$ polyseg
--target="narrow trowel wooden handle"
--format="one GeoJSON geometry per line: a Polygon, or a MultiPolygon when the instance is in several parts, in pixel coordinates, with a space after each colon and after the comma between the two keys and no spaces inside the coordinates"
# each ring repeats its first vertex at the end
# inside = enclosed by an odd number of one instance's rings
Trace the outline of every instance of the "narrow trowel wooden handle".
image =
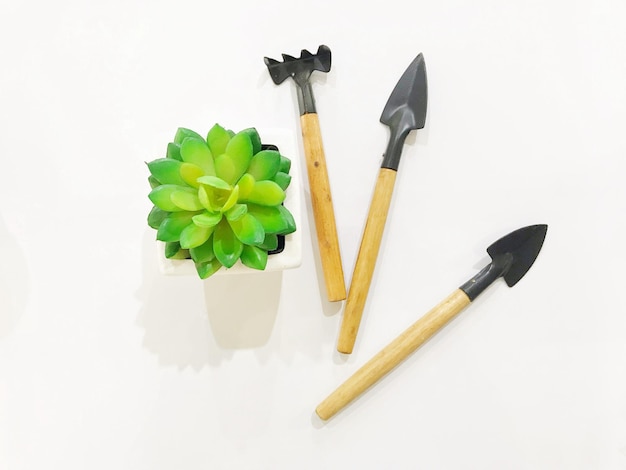
{"type": "Polygon", "coordinates": [[[301,124],[310,192],[320,255],[328,299],[330,301],[339,301],[346,298],[346,290],[338,240],[335,218],[330,186],[317,113],[308,113],[301,115],[301,124]]]}
{"type": "Polygon", "coordinates": [[[338,351],[349,354],[353,349],[361,320],[373,274],[392,196],[397,172],[393,169],[381,168],[377,181],[371,203],[367,220],[349,290],[348,297],[344,311],[337,347],[338,351]]]}
{"type": "Polygon", "coordinates": [[[457,289],[443,301],[427,313],[371,359],[353,375],[341,385],[316,408],[316,412],[321,419],[326,420],[330,418],[394,368],[444,326],[471,302],[468,296],[462,290],[457,289]]]}

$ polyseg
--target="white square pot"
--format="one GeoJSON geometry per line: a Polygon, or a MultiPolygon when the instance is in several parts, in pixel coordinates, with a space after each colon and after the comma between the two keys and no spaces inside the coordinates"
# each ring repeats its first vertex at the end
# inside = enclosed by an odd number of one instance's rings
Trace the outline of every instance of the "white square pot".
{"type": "MultiPolygon", "coordinates": [[[[302,230],[301,221],[302,217],[301,204],[302,189],[296,140],[293,132],[286,130],[264,130],[257,127],[262,143],[277,146],[281,154],[285,156],[291,160],[291,182],[286,191],[286,197],[283,204],[293,215],[296,226],[296,231],[285,236],[285,245],[282,252],[275,254],[269,255],[265,270],[256,270],[243,265],[239,260],[230,270],[223,267],[208,279],[218,276],[237,274],[261,273],[271,271],[278,271],[298,267],[302,260],[302,230]]],[[[165,243],[157,240],[158,259],[161,272],[167,275],[198,275],[193,261],[189,259],[182,260],[176,259],[166,259],[164,253],[165,243]]]]}

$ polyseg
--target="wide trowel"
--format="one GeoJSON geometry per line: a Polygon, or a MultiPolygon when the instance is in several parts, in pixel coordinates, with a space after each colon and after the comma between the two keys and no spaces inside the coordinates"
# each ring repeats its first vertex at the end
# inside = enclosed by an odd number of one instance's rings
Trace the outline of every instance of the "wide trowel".
{"type": "Polygon", "coordinates": [[[323,401],[316,409],[317,415],[325,421],[330,418],[395,367],[420,346],[430,338],[473,301],[481,293],[499,277],[503,277],[509,287],[515,285],[531,267],[539,253],[543,244],[547,230],[547,225],[532,225],[517,230],[500,239],[486,249],[493,261],[402,333],[375,356],[323,401]]]}
{"type": "Polygon", "coordinates": [[[404,141],[411,130],[424,128],[427,106],[427,85],[425,65],[423,55],[420,53],[407,68],[391,94],[379,120],[390,128],[389,142],[385,152],[372,199],[368,216],[349,290],[337,346],[338,352],[347,353],[352,352],[372,278],[392,195],[404,141]]]}

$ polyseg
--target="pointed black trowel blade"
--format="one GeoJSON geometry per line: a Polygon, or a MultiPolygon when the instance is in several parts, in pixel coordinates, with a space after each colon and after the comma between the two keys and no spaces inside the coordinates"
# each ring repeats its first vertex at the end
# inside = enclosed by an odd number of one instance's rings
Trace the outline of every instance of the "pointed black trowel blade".
{"type": "Polygon", "coordinates": [[[526,273],[534,263],[542,247],[547,231],[547,225],[542,224],[524,227],[512,232],[496,241],[486,249],[493,261],[468,281],[460,287],[472,301],[499,277],[503,277],[509,287],[515,285],[526,273]]]}
{"type": "Polygon", "coordinates": [[[542,224],[524,227],[513,232],[498,240],[487,248],[487,252],[494,260],[498,257],[510,255],[512,258],[511,263],[508,269],[503,275],[503,277],[509,287],[513,286],[523,277],[533,264],[537,257],[542,247],[547,231],[547,225],[542,224]]]}
{"type": "Polygon", "coordinates": [[[403,143],[406,137],[411,130],[424,128],[427,109],[427,81],[425,63],[423,55],[421,52],[412,62],[406,70],[394,88],[381,115],[380,122],[390,127],[391,132],[389,144],[385,153],[383,167],[397,170],[403,143]]]}
{"type": "Polygon", "coordinates": [[[400,123],[410,129],[419,129],[424,127],[427,107],[427,84],[425,64],[424,58],[421,52],[407,68],[395,87],[389,98],[380,118],[380,122],[389,126],[396,126],[400,123]]]}

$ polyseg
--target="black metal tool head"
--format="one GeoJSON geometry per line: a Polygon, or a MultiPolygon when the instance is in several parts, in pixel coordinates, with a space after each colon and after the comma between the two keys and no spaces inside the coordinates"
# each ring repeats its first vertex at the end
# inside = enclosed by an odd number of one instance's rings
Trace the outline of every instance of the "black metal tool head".
{"type": "Polygon", "coordinates": [[[281,83],[289,77],[292,77],[298,86],[298,98],[301,114],[311,113],[315,113],[315,105],[310,84],[309,79],[313,71],[329,72],[331,67],[331,52],[328,46],[320,45],[316,54],[312,54],[307,49],[303,49],[299,58],[294,57],[286,54],[282,54],[283,62],[265,56],[264,60],[273,81],[277,85],[281,83]]]}
{"type": "Polygon", "coordinates": [[[283,61],[281,62],[271,58],[265,57],[264,61],[275,84],[280,84],[287,78],[305,75],[307,79],[314,70],[325,72],[330,71],[331,65],[331,51],[326,45],[320,45],[316,54],[312,54],[308,50],[303,49],[299,58],[294,57],[286,54],[282,54],[283,61]]]}
{"type": "Polygon", "coordinates": [[[398,169],[402,146],[406,137],[411,130],[424,128],[427,109],[427,78],[424,58],[421,52],[408,67],[394,88],[381,115],[380,122],[390,127],[391,132],[390,141],[386,151],[383,163],[384,168],[398,169]]]}
{"type": "Polygon", "coordinates": [[[547,231],[548,226],[544,224],[538,224],[518,229],[501,238],[488,247],[487,251],[492,259],[491,263],[461,287],[472,301],[497,278],[503,277],[508,286],[512,287],[523,277],[533,264],[541,250],[547,231]]]}
{"type": "Polygon", "coordinates": [[[512,287],[523,277],[533,264],[541,249],[547,232],[547,225],[542,224],[524,227],[508,234],[495,242],[486,249],[488,253],[494,261],[500,258],[512,258],[508,268],[502,275],[508,286],[512,287]]]}

